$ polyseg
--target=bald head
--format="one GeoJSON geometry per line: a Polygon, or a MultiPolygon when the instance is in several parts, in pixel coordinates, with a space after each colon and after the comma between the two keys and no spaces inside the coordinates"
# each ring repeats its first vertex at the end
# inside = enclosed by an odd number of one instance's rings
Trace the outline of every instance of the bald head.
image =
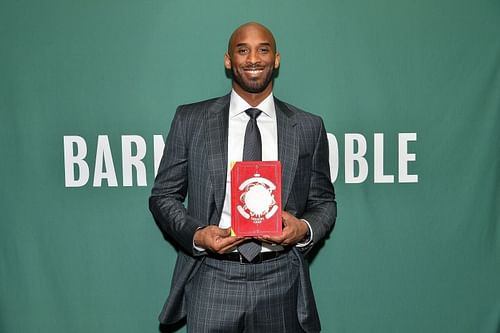
{"type": "Polygon", "coordinates": [[[271,46],[274,53],[276,53],[276,43],[274,37],[272,33],[268,28],[261,24],[256,22],[249,22],[240,26],[232,33],[228,42],[228,53],[231,54],[231,50],[235,48],[237,41],[241,40],[244,35],[255,33],[260,33],[264,35],[268,40],[271,46]]]}

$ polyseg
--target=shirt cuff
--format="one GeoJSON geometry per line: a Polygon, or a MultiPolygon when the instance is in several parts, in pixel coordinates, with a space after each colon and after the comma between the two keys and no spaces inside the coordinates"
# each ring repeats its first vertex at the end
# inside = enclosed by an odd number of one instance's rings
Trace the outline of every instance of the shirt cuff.
{"type": "MultiPolygon", "coordinates": [[[[195,251],[202,252],[206,252],[206,249],[203,248],[196,245],[195,246],[194,238],[193,240],[193,248],[195,251]]],[[[205,227],[200,227],[195,230],[197,231],[204,228],[205,227]]]]}
{"type": "Polygon", "coordinates": [[[194,244],[194,240],[193,242],[193,247],[196,251],[201,252],[205,252],[206,250],[206,249],[199,247],[194,244]]]}
{"type": "Polygon", "coordinates": [[[301,241],[296,244],[295,246],[299,248],[305,247],[309,245],[312,242],[313,238],[313,232],[310,224],[307,220],[303,219],[300,220],[304,222],[308,225],[309,231],[305,238],[301,241]]]}

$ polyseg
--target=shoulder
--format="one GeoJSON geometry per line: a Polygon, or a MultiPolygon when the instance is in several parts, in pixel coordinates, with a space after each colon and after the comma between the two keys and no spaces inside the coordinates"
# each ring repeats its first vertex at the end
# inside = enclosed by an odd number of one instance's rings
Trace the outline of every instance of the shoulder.
{"type": "Polygon", "coordinates": [[[288,117],[292,117],[300,124],[306,123],[315,126],[323,126],[323,121],[321,117],[315,114],[311,113],[293,105],[275,98],[275,104],[278,109],[285,113],[288,117]]]}
{"type": "Polygon", "coordinates": [[[188,104],[185,104],[178,106],[171,124],[171,128],[176,130],[182,137],[187,137],[188,133],[190,135],[197,132],[200,132],[205,125],[207,120],[217,115],[220,115],[223,110],[228,107],[229,101],[229,95],[218,97],[206,100],[188,104]]]}
{"type": "Polygon", "coordinates": [[[229,95],[224,95],[226,96],[217,97],[197,102],[186,104],[179,105],[177,108],[176,115],[178,117],[184,118],[187,117],[198,117],[203,116],[206,112],[210,112],[212,110],[218,110],[222,108],[229,103],[230,98],[229,95]]]}

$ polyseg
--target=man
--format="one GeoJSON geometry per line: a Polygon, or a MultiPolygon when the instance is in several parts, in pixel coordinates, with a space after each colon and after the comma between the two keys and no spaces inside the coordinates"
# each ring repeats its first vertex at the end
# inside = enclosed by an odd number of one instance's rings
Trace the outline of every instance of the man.
{"type": "Polygon", "coordinates": [[[335,196],[329,175],[328,146],[324,125],[320,118],[273,98],[273,74],[280,66],[280,58],[273,35],[267,28],[257,23],[247,23],[236,29],[230,38],[224,60],[225,68],[232,74],[232,92],[226,96],[179,107],[173,120],[150,200],[150,209],[162,232],[180,246],[169,297],[160,316],[160,322],[170,325],[186,317],[188,332],[320,332],[320,325],[304,253],[325,236],[334,225],[336,214],[335,196]],[[232,162],[242,160],[249,149],[254,151],[256,145],[261,160],[280,160],[282,164],[282,214],[283,230],[281,235],[251,239],[232,236],[230,230],[231,222],[229,169],[232,162]],[[247,257],[248,247],[256,251],[255,257],[247,257]],[[187,208],[182,204],[188,196],[187,208]]]}

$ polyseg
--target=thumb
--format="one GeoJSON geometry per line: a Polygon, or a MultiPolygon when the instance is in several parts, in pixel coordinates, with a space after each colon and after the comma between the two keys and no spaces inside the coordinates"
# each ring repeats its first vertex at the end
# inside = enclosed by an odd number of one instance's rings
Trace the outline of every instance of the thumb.
{"type": "Polygon", "coordinates": [[[288,225],[289,217],[290,219],[290,214],[288,212],[284,211],[282,211],[282,221],[284,225],[288,225]]]}
{"type": "Polygon", "coordinates": [[[220,236],[229,236],[230,234],[230,228],[224,229],[220,228],[219,231],[220,236]]]}

